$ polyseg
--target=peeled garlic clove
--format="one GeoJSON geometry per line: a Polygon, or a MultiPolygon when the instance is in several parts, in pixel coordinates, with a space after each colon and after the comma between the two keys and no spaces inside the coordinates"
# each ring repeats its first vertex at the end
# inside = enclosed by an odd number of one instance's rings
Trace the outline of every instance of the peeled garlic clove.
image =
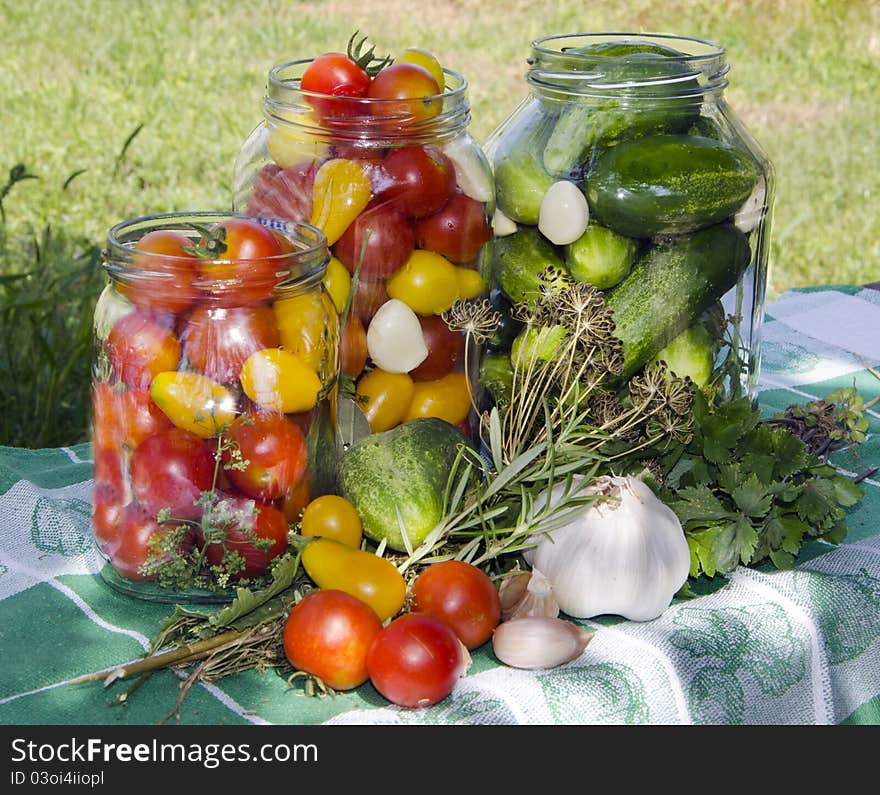
{"type": "Polygon", "coordinates": [[[539,570],[534,569],[530,572],[524,572],[505,578],[498,589],[502,607],[501,620],[508,621],[529,616],[557,617],[559,613],[559,606],[553,594],[550,582],[539,570]]]}
{"type": "Polygon", "coordinates": [[[452,161],[455,167],[457,183],[464,194],[477,201],[483,203],[491,201],[494,191],[491,170],[481,151],[474,147],[470,141],[464,136],[458,136],[443,147],[443,151],[452,161]]]}
{"type": "Polygon", "coordinates": [[[577,658],[584,650],[595,634],[562,619],[537,616],[531,616],[501,623],[494,631],[492,640],[494,653],[501,662],[512,667],[524,669],[541,669],[552,668],[577,658]]]}
{"type": "Polygon", "coordinates": [[[517,223],[502,213],[501,210],[496,208],[493,217],[492,224],[495,237],[503,237],[514,233],[518,230],[517,223]]]}
{"type": "Polygon", "coordinates": [[[589,216],[589,208],[585,195],[575,184],[566,180],[561,180],[552,184],[543,197],[540,205],[538,229],[548,240],[557,245],[566,245],[575,241],[587,230],[589,216]]]}
{"type": "Polygon", "coordinates": [[[367,347],[368,353],[374,364],[381,369],[391,373],[407,373],[423,362],[428,357],[428,351],[418,318],[409,306],[397,299],[390,299],[381,305],[372,319],[367,330],[367,347]]]}
{"type": "Polygon", "coordinates": [[[766,183],[764,177],[759,177],[750,195],[733,217],[734,226],[746,235],[756,228],[765,215],[766,183]]]}

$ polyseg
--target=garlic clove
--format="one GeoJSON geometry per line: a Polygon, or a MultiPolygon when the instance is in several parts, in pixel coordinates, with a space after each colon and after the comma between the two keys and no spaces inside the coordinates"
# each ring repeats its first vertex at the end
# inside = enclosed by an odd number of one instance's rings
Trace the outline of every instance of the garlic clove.
{"type": "Polygon", "coordinates": [[[499,598],[501,606],[501,621],[509,620],[510,616],[525,599],[528,592],[528,585],[531,578],[531,572],[523,571],[503,578],[499,587],[499,598]]]}
{"type": "Polygon", "coordinates": [[[390,299],[381,305],[369,325],[366,336],[368,354],[377,367],[391,373],[407,373],[423,362],[428,357],[428,350],[418,317],[408,305],[397,299],[390,299]]]}
{"type": "Polygon", "coordinates": [[[512,667],[524,669],[541,669],[552,668],[578,658],[595,635],[563,619],[540,616],[528,616],[501,623],[494,631],[492,640],[494,653],[501,662],[512,667]]]}
{"type": "Polygon", "coordinates": [[[543,197],[540,205],[538,229],[548,240],[557,245],[566,245],[574,242],[585,232],[588,225],[589,211],[587,199],[581,190],[571,181],[561,180],[552,184],[543,197]]]}
{"type": "Polygon", "coordinates": [[[499,596],[502,608],[501,621],[508,621],[529,616],[541,616],[555,618],[560,614],[559,606],[553,594],[550,582],[539,570],[534,569],[530,572],[522,572],[504,579],[499,588],[499,596]]]}

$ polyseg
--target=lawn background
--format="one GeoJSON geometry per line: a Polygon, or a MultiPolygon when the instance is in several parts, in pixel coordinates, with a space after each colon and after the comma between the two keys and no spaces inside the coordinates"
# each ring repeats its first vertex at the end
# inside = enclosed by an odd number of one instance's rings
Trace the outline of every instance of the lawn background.
{"type": "MultiPolygon", "coordinates": [[[[64,314],[67,324],[86,311],[101,276],[90,259],[90,276],[74,288],[55,272],[91,246],[100,247],[109,226],[127,217],[170,210],[228,208],[232,165],[239,147],[259,120],[267,71],[278,62],[342,49],[355,27],[368,34],[379,50],[395,52],[409,46],[425,47],[469,79],[473,135],[482,142],[527,93],[524,79],[531,40],[544,34],[583,31],[656,31],[707,38],[725,45],[731,66],[727,99],[775,163],[778,183],[771,251],[770,295],[800,285],[880,281],[880,183],[877,140],[880,127],[880,2],[865,0],[755,0],[751,2],[648,0],[617,2],[491,0],[312,2],[269,0],[0,0],[0,186],[10,168],[22,162],[36,178],[15,184],[3,201],[6,220],[0,242],[0,276],[37,272],[0,295],[0,334],[21,333],[23,296],[42,299],[44,313],[64,314]],[[52,248],[42,239],[49,224],[56,253],[39,271],[33,263],[52,248]],[[46,285],[61,282],[56,295],[46,285]],[[14,298],[18,314],[6,311],[14,298]]],[[[60,325],[37,347],[20,341],[19,362],[0,364],[0,402],[31,396],[46,386],[28,383],[21,369],[62,343],[66,332],[60,325]]],[[[36,412],[54,422],[51,401],[36,412]]],[[[33,446],[57,440],[32,436],[33,446]]],[[[0,442],[11,443],[0,426],[0,442]]],[[[49,322],[38,317],[31,329],[49,322]]],[[[71,417],[82,408],[71,404],[71,417]]]]}

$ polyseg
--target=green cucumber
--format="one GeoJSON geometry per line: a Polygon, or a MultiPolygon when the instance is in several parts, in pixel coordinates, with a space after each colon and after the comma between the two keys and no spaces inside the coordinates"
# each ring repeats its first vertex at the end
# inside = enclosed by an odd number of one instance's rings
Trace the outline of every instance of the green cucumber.
{"type": "Polygon", "coordinates": [[[537,113],[531,118],[523,117],[517,128],[508,132],[494,158],[494,171],[497,205],[504,215],[517,223],[534,225],[538,223],[541,202],[546,192],[555,180],[545,171],[541,158],[543,143],[548,122],[541,113],[537,113]]]}
{"type": "Polygon", "coordinates": [[[625,279],[606,294],[607,303],[614,313],[615,335],[623,342],[624,364],[623,377],[628,377],[650,360],[679,334],[693,323],[700,314],[734,286],[751,259],[748,237],[731,225],[720,224],[689,235],[661,241],[643,254],[625,279]]]}
{"type": "Polygon", "coordinates": [[[511,359],[508,354],[497,352],[499,353],[488,353],[482,357],[479,373],[479,384],[490,393],[495,404],[501,406],[506,406],[510,404],[513,385],[513,373],[511,359]]]}
{"type": "Polygon", "coordinates": [[[594,164],[587,181],[587,196],[591,211],[597,220],[620,234],[630,237],[645,238],[670,234],[682,234],[715,224],[732,216],[749,196],[759,176],[756,163],[742,152],[716,140],[689,135],[659,135],[623,142],[604,153],[594,164]]]}
{"type": "Polygon", "coordinates": [[[694,384],[700,388],[706,387],[712,375],[716,350],[716,341],[705,324],[695,323],[677,335],[662,349],[654,356],[654,361],[664,361],[671,372],[679,378],[689,377],[694,384]]]}
{"type": "Polygon", "coordinates": [[[635,240],[618,235],[608,228],[591,221],[583,235],[577,240],[565,247],[565,263],[571,276],[577,281],[591,284],[600,290],[611,288],[622,280],[629,272],[635,260],[639,245],[635,240]]]}
{"type": "Polygon", "coordinates": [[[493,271],[495,280],[505,295],[515,303],[532,300],[538,297],[538,289],[542,273],[547,269],[559,276],[567,276],[563,262],[553,245],[543,237],[536,227],[522,225],[515,233],[495,240],[493,254],[493,271]]]}

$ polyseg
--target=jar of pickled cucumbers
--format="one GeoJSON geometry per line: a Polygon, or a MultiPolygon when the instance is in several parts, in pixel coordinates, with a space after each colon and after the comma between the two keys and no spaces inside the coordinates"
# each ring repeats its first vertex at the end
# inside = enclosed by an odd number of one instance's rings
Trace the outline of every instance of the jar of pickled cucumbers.
{"type": "Polygon", "coordinates": [[[333,489],[336,459],[335,422],[338,369],[338,319],[323,282],[329,256],[323,232],[306,224],[220,213],[178,213],[133,219],[114,226],[109,233],[103,262],[109,279],[95,310],[93,376],[94,538],[107,562],[101,573],[107,582],[126,593],[159,601],[212,601],[224,599],[232,585],[260,582],[288,547],[288,529],[310,497],[333,489]]]}
{"type": "Polygon", "coordinates": [[[533,41],[527,80],[530,93],[488,139],[485,148],[493,168],[498,209],[494,219],[493,298],[508,318],[503,333],[497,334],[483,365],[483,382],[496,399],[509,388],[512,369],[521,350],[548,350],[533,329],[521,329],[515,321],[529,312],[516,311],[543,294],[546,300],[565,282],[591,285],[613,313],[613,335],[621,344],[620,352],[606,358],[621,383],[642,375],[646,368],[661,362],[675,375],[687,379],[713,400],[725,401],[756,393],[760,359],[760,335],[767,270],[769,231],[774,182],[769,160],[724,99],[729,66],[724,48],[712,42],[666,35],[640,34],[576,34],[550,36],[533,41]]]}
{"type": "Polygon", "coordinates": [[[421,50],[417,63],[387,59],[372,63],[360,58],[362,84],[354,96],[330,93],[320,78],[328,57],[344,58],[334,54],[279,64],[269,72],[262,120],[242,146],[234,171],[234,206],[237,210],[312,223],[324,231],[332,252],[325,281],[341,319],[340,369],[343,375],[340,408],[343,450],[358,435],[384,431],[416,417],[439,417],[469,433],[471,385],[476,383],[476,359],[466,355],[465,339],[448,315],[454,304],[483,296],[488,280],[493,185],[488,161],[468,131],[470,116],[466,80],[421,50]]]}

